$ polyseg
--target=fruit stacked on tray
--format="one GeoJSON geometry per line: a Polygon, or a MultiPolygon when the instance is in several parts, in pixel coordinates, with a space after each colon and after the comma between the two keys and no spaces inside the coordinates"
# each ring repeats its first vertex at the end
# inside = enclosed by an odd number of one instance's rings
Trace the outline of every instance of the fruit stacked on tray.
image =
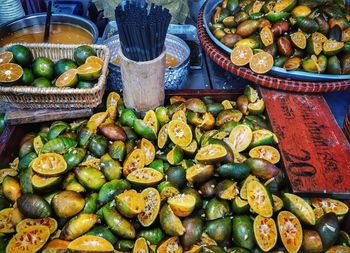
{"type": "Polygon", "coordinates": [[[161,253],[202,252],[267,252],[271,251],[306,252],[349,252],[350,235],[339,228],[349,208],[343,202],[328,198],[318,198],[304,199],[288,192],[283,171],[278,166],[280,158],[275,135],[270,129],[264,113],[264,102],[249,85],[236,101],[216,101],[211,97],[185,99],[179,96],[170,97],[170,104],[147,112],[143,118],[130,109],[125,108],[122,99],[117,93],[110,93],[107,100],[106,111],[94,114],[90,119],[68,123],[60,121],[26,134],[19,145],[18,157],[7,168],[0,170],[1,187],[0,204],[0,248],[9,253],[35,252],[111,252],[115,250],[123,252],[157,252],[161,253]]]}
{"type": "Polygon", "coordinates": [[[271,0],[265,1],[243,0],[224,0],[216,9],[213,15],[210,29],[215,37],[228,47],[233,48],[238,47],[231,55],[232,62],[238,66],[243,66],[250,62],[251,69],[258,73],[264,73],[271,69],[273,65],[288,70],[302,70],[307,72],[332,74],[336,75],[343,74],[350,74],[350,13],[347,8],[344,1],[330,0],[271,0]],[[266,58],[268,63],[263,64],[262,55],[266,58]],[[266,52],[257,57],[252,56],[262,52],[266,52]],[[268,58],[267,54],[273,56],[268,58]]]}
{"type": "Polygon", "coordinates": [[[0,85],[5,86],[19,85],[24,86],[29,86],[45,88],[46,87],[55,87],[62,88],[66,87],[79,88],[92,88],[97,83],[102,71],[103,65],[104,64],[103,60],[97,57],[94,49],[87,45],[77,47],[74,52],[74,59],[61,59],[55,63],[47,57],[36,57],[35,60],[30,49],[22,45],[14,45],[9,47],[6,51],[0,53],[0,85]]]}

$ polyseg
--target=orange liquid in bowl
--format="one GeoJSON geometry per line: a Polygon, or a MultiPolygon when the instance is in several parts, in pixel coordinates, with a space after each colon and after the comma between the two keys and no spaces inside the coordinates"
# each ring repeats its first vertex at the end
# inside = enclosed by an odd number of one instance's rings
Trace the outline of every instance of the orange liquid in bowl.
{"type": "MultiPolygon", "coordinates": [[[[69,25],[59,24],[53,24],[50,29],[50,34],[48,43],[65,44],[91,44],[93,40],[92,35],[87,31],[79,27],[69,25]]],[[[3,38],[0,38],[0,45],[1,47],[7,44],[14,43],[43,43],[44,31],[44,25],[34,26],[19,30],[3,38]]]]}

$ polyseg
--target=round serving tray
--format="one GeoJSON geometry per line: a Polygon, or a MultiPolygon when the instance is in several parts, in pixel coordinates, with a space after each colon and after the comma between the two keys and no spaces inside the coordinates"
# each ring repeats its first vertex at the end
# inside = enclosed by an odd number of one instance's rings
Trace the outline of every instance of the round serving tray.
{"type": "MultiPolygon", "coordinates": [[[[278,89],[299,92],[307,92],[311,93],[328,92],[350,89],[350,79],[344,80],[334,80],[332,81],[328,80],[325,82],[315,81],[316,74],[312,74],[307,80],[309,81],[293,80],[287,79],[280,77],[264,74],[266,75],[257,74],[245,67],[237,67],[230,61],[229,52],[218,46],[223,43],[216,44],[210,37],[207,31],[206,22],[204,17],[205,11],[209,12],[211,8],[216,7],[215,3],[219,0],[208,0],[202,7],[198,15],[198,33],[199,39],[204,50],[209,57],[222,68],[232,73],[262,86],[278,89]]],[[[304,75],[309,73],[298,71],[293,71],[303,73],[304,75]]]]}

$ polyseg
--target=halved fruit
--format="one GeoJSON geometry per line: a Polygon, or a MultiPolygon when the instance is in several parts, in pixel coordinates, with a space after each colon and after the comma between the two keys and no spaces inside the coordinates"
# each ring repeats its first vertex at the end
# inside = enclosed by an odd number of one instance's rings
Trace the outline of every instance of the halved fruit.
{"type": "Polygon", "coordinates": [[[145,207],[145,204],[143,196],[135,190],[131,189],[132,190],[127,190],[120,194],[116,196],[115,201],[115,205],[117,210],[126,217],[131,218],[144,211],[145,207]]]}
{"type": "Polygon", "coordinates": [[[116,92],[110,92],[107,98],[106,106],[109,117],[114,121],[117,119],[118,113],[117,109],[118,103],[121,99],[119,94],[116,92]]]}
{"type": "Polygon", "coordinates": [[[70,69],[58,77],[55,83],[56,87],[62,88],[63,87],[70,87],[75,86],[78,82],[78,74],[77,76],[78,71],[75,69],[70,69]]]}
{"type": "Polygon", "coordinates": [[[288,211],[282,211],[278,214],[277,219],[277,223],[280,236],[282,242],[287,251],[291,253],[297,253],[299,250],[302,244],[303,238],[303,232],[302,227],[297,217],[292,213],[288,211]]]}
{"type": "Polygon", "coordinates": [[[304,33],[300,31],[296,31],[298,32],[292,33],[290,37],[293,44],[300,49],[305,49],[306,47],[307,42],[306,37],[304,33]]]}
{"type": "Polygon", "coordinates": [[[168,130],[168,134],[172,142],[177,145],[182,146],[188,146],[192,141],[192,132],[190,127],[184,122],[177,120],[173,120],[169,122],[168,130]]]}
{"type": "Polygon", "coordinates": [[[38,251],[44,246],[50,235],[50,231],[48,227],[40,225],[35,225],[37,226],[32,226],[22,230],[13,236],[8,244],[6,248],[6,252],[9,253],[33,253],[38,251]]]}
{"type": "Polygon", "coordinates": [[[170,237],[161,243],[158,247],[156,252],[159,253],[183,253],[183,249],[180,242],[178,237],[170,237]]]}
{"type": "Polygon", "coordinates": [[[344,46],[344,42],[340,42],[333,40],[328,40],[324,42],[323,47],[323,51],[326,56],[331,56],[337,54],[342,50],[344,46]]]}
{"type": "Polygon", "coordinates": [[[316,220],[315,219],[315,215],[312,208],[311,207],[305,200],[298,196],[293,194],[288,193],[284,193],[283,195],[283,199],[284,205],[286,209],[292,212],[304,223],[308,225],[315,225],[316,220]]]}
{"type": "Polygon", "coordinates": [[[86,59],[85,63],[94,63],[100,65],[102,68],[104,64],[104,63],[103,59],[100,58],[96,56],[90,56],[86,59]]]}
{"type": "Polygon", "coordinates": [[[264,28],[263,26],[263,30],[262,28],[260,32],[260,37],[262,42],[266,47],[272,45],[274,41],[274,35],[270,27],[269,26],[265,26],[264,28]]]}
{"type": "Polygon", "coordinates": [[[221,199],[231,200],[235,198],[239,193],[239,188],[238,190],[237,182],[235,182],[229,179],[225,179],[216,185],[215,188],[216,195],[221,199]]]}
{"type": "Polygon", "coordinates": [[[178,120],[182,121],[186,123],[187,122],[186,113],[182,110],[178,110],[180,111],[175,112],[172,117],[172,120],[178,120]]]}
{"type": "Polygon", "coordinates": [[[133,125],[134,131],[140,136],[147,139],[152,140],[156,140],[156,134],[154,128],[153,128],[144,121],[139,119],[135,119],[133,125]]]}
{"type": "Polygon", "coordinates": [[[7,168],[3,169],[0,169],[0,184],[2,184],[3,180],[6,176],[10,176],[12,177],[17,176],[18,172],[18,170],[13,168],[7,168]]]}
{"type": "Polygon", "coordinates": [[[265,252],[269,252],[275,245],[277,241],[278,235],[277,228],[275,222],[272,218],[267,218],[260,215],[258,215],[254,220],[254,233],[257,243],[261,249],[265,252]]]}
{"type": "Polygon", "coordinates": [[[55,219],[48,217],[44,218],[42,218],[34,219],[28,218],[23,220],[19,223],[16,226],[16,231],[18,232],[32,226],[39,225],[47,226],[49,229],[51,234],[56,231],[57,227],[57,222],[55,219]]]}
{"type": "Polygon", "coordinates": [[[215,164],[221,162],[226,157],[227,153],[226,149],[221,145],[215,144],[210,144],[206,146],[201,148],[197,153],[195,157],[195,159],[199,162],[203,164],[215,164]]]}
{"type": "Polygon", "coordinates": [[[341,245],[337,245],[333,246],[326,251],[326,253],[350,253],[350,247],[345,246],[341,245]]]}
{"type": "Polygon", "coordinates": [[[280,211],[283,207],[284,205],[282,199],[276,195],[272,195],[272,197],[274,205],[274,212],[276,212],[280,211]]]}
{"type": "Polygon", "coordinates": [[[179,216],[180,217],[186,217],[190,215],[194,209],[195,208],[196,200],[194,196],[186,194],[180,194],[173,197],[169,198],[168,199],[168,203],[175,215],[179,216]]]}
{"type": "Polygon", "coordinates": [[[262,114],[264,112],[265,108],[265,103],[263,99],[258,99],[257,101],[253,103],[249,103],[248,106],[248,110],[250,114],[255,114],[253,115],[262,114]]]}
{"type": "Polygon", "coordinates": [[[181,147],[181,148],[184,152],[186,155],[191,156],[195,154],[197,150],[198,146],[197,142],[194,140],[192,140],[191,144],[185,147],[181,147]]]}
{"type": "Polygon", "coordinates": [[[162,149],[168,141],[169,137],[168,139],[168,126],[170,125],[166,124],[164,125],[163,125],[158,134],[157,144],[160,149],[162,149]]]}
{"type": "Polygon", "coordinates": [[[92,131],[94,133],[96,133],[96,131],[101,124],[106,120],[108,116],[108,112],[100,112],[91,116],[89,120],[86,125],[88,129],[92,131]]]}
{"type": "Polygon", "coordinates": [[[128,176],[129,174],[137,169],[140,169],[144,167],[146,158],[144,152],[140,149],[136,149],[132,151],[126,159],[123,164],[123,172],[124,176],[128,176]]]}
{"type": "Polygon", "coordinates": [[[273,202],[271,194],[268,191],[265,186],[258,181],[250,181],[247,185],[247,196],[248,202],[252,210],[258,214],[262,215],[264,217],[271,217],[273,214],[273,202]]]}
{"type": "Polygon", "coordinates": [[[263,146],[258,146],[250,150],[249,153],[250,157],[255,158],[260,158],[265,160],[273,164],[275,164],[279,162],[280,160],[280,155],[279,151],[275,148],[271,146],[265,145],[261,145],[263,146]]]}
{"type": "MultiPolygon", "coordinates": [[[[251,59],[253,56],[253,51],[250,46],[244,45],[240,45],[242,46],[236,46],[232,51],[230,57],[232,63],[237,66],[243,66],[249,63],[251,59]]],[[[231,109],[229,108],[228,108],[226,109],[231,109]]],[[[232,109],[232,104],[231,107],[232,109]]]]}
{"type": "Polygon", "coordinates": [[[76,239],[69,243],[68,248],[69,251],[72,252],[97,253],[113,252],[114,250],[113,246],[110,242],[105,239],[101,237],[90,235],[85,235],[76,239]]]}
{"type": "Polygon", "coordinates": [[[61,182],[62,178],[61,176],[49,176],[51,177],[39,175],[38,174],[34,174],[31,179],[31,183],[32,183],[34,189],[38,191],[45,191],[50,190],[61,182]]]}
{"type": "Polygon", "coordinates": [[[154,160],[155,156],[155,148],[153,144],[148,140],[144,138],[141,141],[140,145],[140,149],[144,152],[145,156],[145,165],[148,165],[154,160]]]}
{"type": "Polygon", "coordinates": [[[62,253],[67,251],[68,246],[70,242],[68,241],[63,240],[59,239],[54,239],[50,238],[52,239],[47,243],[43,249],[42,253],[62,253]]]}
{"type": "Polygon", "coordinates": [[[173,236],[180,236],[184,234],[185,230],[181,221],[180,218],[176,216],[168,204],[164,204],[160,211],[159,218],[161,227],[166,234],[173,236]]]}
{"type": "Polygon", "coordinates": [[[159,192],[154,188],[145,188],[141,193],[143,197],[145,204],[145,206],[144,211],[139,214],[138,215],[138,219],[142,226],[147,227],[153,224],[157,217],[160,209],[160,202],[161,204],[160,196],[159,192]]]}
{"type": "Polygon", "coordinates": [[[8,51],[3,51],[5,52],[1,52],[0,55],[0,65],[6,63],[11,63],[13,60],[13,55],[12,53],[8,51]]]}
{"type": "Polygon", "coordinates": [[[143,187],[152,186],[158,184],[163,178],[163,174],[154,169],[148,168],[141,168],[132,172],[127,176],[127,180],[131,182],[133,184],[137,186],[143,187]]]}
{"type": "Polygon", "coordinates": [[[94,80],[98,78],[101,75],[102,67],[100,64],[96,63],[86,63],[78,67],[78,75],[80,80],[87,81],[94,80]]]}
{"type": "Polygon", "coordinates": [[[254,181],[259,181],[257,177],[252,175],[249,175],[243,182],[241,187],[240,190],[240,197],[245,200],[249,199],[248,198],[247,193],[247,186],[249,182],[254,181]]]}
{"type": "Polygon", "coordinates": [[[261,74],[263,74],[269,71],[273,66],[274,61],[272,55],[266,52],[262,51],[254,55],[253,56],[250,61],[249,64],[250,69],[256,73],[261,74]]]}
{"type": "Polygon", "coordinates": [[[148,253],[149,251],[147,242],[145,238],[142,237],[138,238],[135,242],[134,247],[132,253],[148,253]]]}
{"type": "Polygon", "coordinates": [[[237,125],[239,126],[234,127],[230,133],[229,138],[229,140],[230,146],[233,152],[241,152],[245,150],[249,146],[251,142],[253,137],[252,131],[249,126],[243,125],[237,125]]]}
{"type": "Polygon", "coordinates": [[[293,9],[297,3],[299,1],[295,0],[279,0],[281,1],[277,1],[273,9],[274,11],[278,13],[279,12],[287,12],[293,9]]]}
{"type": "Polygon", "coordinates": [[[143,120],[151,129],[152,127],[153,132],[154,132],[156,136],[158,132],[160,127],[159,124],[156,114],[153,110],[148,110],[150,111],[147,111],[143,120]]]}
{"type": "Polygon", "coordinates": [[[55,153],[44,153],[46,154],[41,154],[36,158],[32,161],[31,166],[33,170],[37,173],[41,175],[50,176],[54,176],[59,175],[63,173],[67,170],[67,164],[63,156],[55,153]]]}
{"type": "Polygon", "coordinates": [[[39,154],[44,144],[41,136],[37,135],[39,136],[36,136],[33,140],[33,146],[36,153],[39,154]]]}
{"type": "Polygon", "coordinates": [[[17,81],[21,78],[23,74],[23,70],[21,66],[17,64],[11,63],[5,63],[0,65],[0,83],[6,84],[8,85],[13,83],[17,81]]]}
{"type": "Polygon", "coordinates": [[[12,221],[12,214],[14,210],[14,208],[6,208],[0,211],[0,233],[11,233],[15,232],[15,226],[12,221]]]}
{"type": "Polygon", "coordinates": [[[272,132],[268,130],[264,129],[260,129],[252,132],[253,136],[253,137],[252,141],[250,145],[252,147],[260,146],[261,145],[271,145],[279,142],[275,134],[272,132]]]}
{"type": "Polygon", "coordinates": [[[195,164],[186,170],[186,178],[188,182],[195,183],[203,183],[208,180],[213,176],[214,172],[214,166],[212,165],[195,164]]]}
{"type": "Polygon", "coordinates": [[[348,206],[344,203],[338,200],[329,198],[312,198],[311,201],[312,206],[316,208],[321,208],[323,209],[325,213],[333,212],[338,216],[347,214],[349,210],[348,206]]]}

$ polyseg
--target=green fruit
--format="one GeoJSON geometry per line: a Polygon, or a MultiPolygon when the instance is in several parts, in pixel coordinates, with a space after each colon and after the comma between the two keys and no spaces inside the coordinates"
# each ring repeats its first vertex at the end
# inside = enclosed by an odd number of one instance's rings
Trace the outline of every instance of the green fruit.
{"type": "Polygon", "coordinates": [[[170,120],[168,113],[168,110],[163,106],[157,107],[155,111],[157,119],[162,126],[169,122],[170,120]]]}
{"type": "Polygon", "coordinates": [[[196,216],[192,216],[194,217],[188,217],[183,220],[183,225],[185,229],[185,233],[181,237],[181,242],[183,246],[187,249],[189,248],[199,240],[203,232],[203,228],[204,226],[203,222],[200,217],[196,216]]]}
{"type": "Polygon", "coordinates": [[[70,129],[69,128],[69,125],[67,123],[60,121],[53,124],[52,124],[47,135],[48,140],[52,140],[52,139],[56,138],[66,130],[70,129]]]}
{"type": "Polygon", "coordinates": [[[49,58],[45,57],[39,57],[35,59],[32,65],[32,69],[33,73],[36,77],[43,77],[51,81],[54,79],[54,63],[49,58]]]}
{"type": "Polygon", "coordinates": [[[310,205],[303,199],[300,197],[296,195],[288,193],[284,193],[283,196],[283,201],[285,208],[295,214],[299,219],[299,220],[307,225],[315,225],[316,220],[314,212],[310,205]]]}
{"type": "Polygon", "coordinates": [[[230,253],[248,253],[252,252],[248,250],[240,247],[235,247],[228,249],[227,252],[230,253]]]}
{"type": "Polygon", "coordinates": [[[115,244],[117,241],[118,240],[116,236],[106,227],[102,225],[100,225],[95,227],[94,227],[88,232],[84,235],[89,235],[98,236],[103,238],[107,240],[112,244],[115,244]]]}
{"type": "Polygon", "coordinates": [[[17,206],[22,214],[23,214],[27,217],[32,218],[43,218],[47,217],[52,216],[52,210],[50,206],[46,201],[45,199],[37,195],[31,194],[24,194],[18,199],[17,200],[17,206]]]}
{"type": "Polygon", "coordinates": [[[23,68],[23,74],[20,82],[22,83],[20,84],[26,85],[30,85],[32,84],[34,80],[34,76],[31,70],[32,69],[27,68],[23,68]]]}
{"type": "Polygon", "coordinates": [[[165,236],[163,232],[160,228],[151,228],[153,229],[142,230],[138,233],[137,237],[139,238],[142,237],[146,239],[148,241],[153,245],[159,245],[165,236]]]}
{"type": "Polygon", "coordinates": [[[135,242],[131,240],[120,240],[116,243],[115,248],[118,250],[124,252],[131,252],[133,250],[135,242]]]}
{"type": "Polygon", "coordinates": [[[327,68],[326,72],[330,74],[334,74],[338,75],[341,74],[341,67],[340,62],[337,56],[336,57],[335,55],[328,58],[327,68]]]}
{"type": "Polygon", "coordinates": [[[43,77],[38,77],[40,78],[36,78],[31,84],[32,86],[37,87],[45,88],[46,87],[51,87],[53,86],[50,80],[47,79],[43,77]]]}
{"type": "Polygon", "coordinates": [[[60,176],[56,176],[50,177],[40,176],[36,174],[32,176],[31,177],[31,184],[35,191],[41,192],[45,192],[50,191],[56,188],[62,181],[62,177],[60,176]]]}
{"type": "Polygon", "coordinates": [[[98,216],[96,214],[82,213],[78,215],[69,220],[64,226],[60,234],[60,239],[70,241],[75,239],[81,236],[90,230],[99,220],[98,216]]]}
{"type": "Polygon", "coordinates": [[[31,181],[32,175],[33,177],[33,172],[31,168],[30,167],[26,167],[28,168],[25,168],[20,172],[19,177],[22,193],[33,193],[33,186],[31,181]]]}
{"type": "Polygon", "coordinates": [[[230,208],[228,202],[225,200],[220,200],[216,198],[212,198],[207,204],[205,210],[205,212],[207,220],[213,220],[225,217],[226,216],[230,213],[230,208]]]}
{"type": "Polygon", "coordinates": [[[149,140],[155,140],[157,139],[156,135],[151,127],[150,127],[143,121],[139,119],[135,119],[133,122],[133,127],[136,133],[140,136],[149,140]]]}
{"type": "Polygon", "coordinates": [[[105,177],[101,171],[96,168],[92,167],[78,167],[75,169],[75,173],[80,183],[84,186],[92,190],[98,190],[104,185],[106,181],[105,177]]]}
{"type": "Polygon", "coordinates": [[[30,163],[36,158],[37,158],[37,154],[35,152],[31,152],[23,156],[20,160],[18,166],[18,168],[20,171],[24,170],[28,168],[30,163]]]}
{"type": "Polygon", "coordinates": [[[280,21],[286,19],[290,16],[290,13],[286,12],[270,12],[266,14],[266,18],[270,21],[274,23],[278,21],[280,21]]]}
{"type": "Polygon", "coordinates": [[[202,248],[202,252],[205,253],[225,253],[226,251],[220,247],[215,245],[211,245],[209,246],[205,246],[202,248]]]}
{"type": "Polygon", "coordinates": [[[176,165],[183,161],[183,155],[184,157],[183,151],[180,147],[176,145],[169,151],[166,157],[168,162],[172,165],[176,165]]]}
{"type": "Polygon", "coordinates": [[[253,221],[251,220],[249,216],[245,215],[241,215],[237,216],[234,216],[232,220],[232,237],[235,244],[241,247],[251,250],[253,249],[255,244],[254,239],[253,221]]]}
{"type": "Polygon", "coordinates": [[[169,205],[168,204],[164,204],[160,211],[159,217],[162,230],[167,234],[171,236],[180,236],[184,234],[185,230],[181,221],[173,212],[169,205]]]}
{"type": "Polygon", "coordinates": [[[76,84],[76,88],[83,89],[93,88],[96,82],[90,81],[79,81],[77,85],[76,84]]]}
{"type": "Polygon", "coordinates": [[[83,148],[86,148],[88,146],[91,139],[93,135],[93,131],[86,127],[83,127],[79,132],[78,136],[79,146],[83,148]]]}
{"type": "Polygon", "coordinates": [[[97,56],[96,51],[91,47],[87,45],[83,45],[78,47],[77,47],[74,52],[74,59],[77,64],[80,65],[84,64],[86,60],[89,56],[97,56]]]}
{"type": "Polygon", "coordinates": [[[101,162],[101,169],[107,180],[109,181],[120,178],[122,173],[122,168],[119,162],[112,159],[109,154],[106,154],[102,156],[100,160],[101,162]]]}
{"type": "Polygon", "coordinates": [[[213,116],[217,116],[220,112],[224,110],[224,106],[220,103],[212,103],[207,105],[207,111],[213,115],[213,116]]]}
{"type": "Polygon", "coordinates": [[[215,193],[216,193],[215,188],[217,182],[215,178],[213,178],[204,183],[200,188],[200,194],[205,198],[209,198],[214,197],[215,193]]]}
{"type": "Polygon", "coordinates": [[[82,209],[82,213],[95,213],[99,204],[98,199],[98,194],[96,193],[91,193],[85,200],[85,205],[83,211],[82,209]]]}
{"type": "Polygon", "coordinates": [[[123,179],[115,179],[111,181],[104,184],[99,191],[98,195],[98,199],[99,203],[103,204],[113,200],[117,195],[131,188],[131,186],[129,182],[123,179]]]}
{"type": "Polygon", "coordinates": [[[103,213],[103,217],[106,223],[114,234],[126,239],[133,239],[136,237],[136,233],[135,229],[131,223],[127,220],[112,207],[112,208],[108,207],[104,207],[102,211],[103,213]]]}
{"type": "Polygon", "coordinates": [[[83,209],[85,205],[85,201],[81,194],[78,193],[74,191],[63,191],[56,194],[53,198],[51,202],[52,207],[56,215],[61,218],[68,218],[72,217],[77,214],[83,209]]]}
{"type": "Polygon", "coordinates": [[[111,157],[112,158],[119,161],[123,161],[125,157],[126,153],[126,147],[124,142],[120,141],[116,141],[111,145],[109,147],[109,154],[111,157]]]}
{"type": "Polygon", "coordinates": [[[68,169],[72,169],[79,165],[83,160],[84,159],[86,154],[86,150],[81,148],[72,148],[71,150],[70,148],[66,154],[64,154],[64,158],[67,164],[68,169]]]}
{"type": "Polygon", "coordinates": [[[138,119],[137,115],[135,113],[132,109],[125,108],[122,112],[119,119],[121,124],[125,126],[133,127],[134,123],[134,120],[138,119]]]}
{"type": "Polygon", "coordinates": [[[152,168],[163,174],[164,174],[164,164],[163,160],[159,159],[155,159],[152,163],[147,166],[150,168],[152,168]]]}
{"type": "Polygon", "coordinates": [[[186,171],[180,166],[176,166],[178,167],[170,167],[170,168],[166,170],[165,174],[166,174],[167,181],[168,181],[173,185],[179,188],[181,188],[185,185],[186,181],[186,171]]]}
{"type": "Polygon", "coordinates": [[[97,135],[93,137],[92,137],[91,141],[90,141],[88,149],[94,156],[99,157],[103,156],[106,152],[107,153],[108,146],[108,142],[106,138],[102,136],[98,135],[97,135]]]}
{"type": "Polygon", "coordinates": [[[13,45],[6,50],[10,52],[11,52],[16,63],[17,63],[23,67],[28,66],[32,63],[33,59],[33,56],[30,50],[26,47],[22,45],[13,45]]]}
{"type": "Polygon", "coordinates": [[[248,201],[242,199],[238,196],[236,196],[236,197],[231,203],[232,210],[234,214],[243,214],[248,213],[250,207],[248,201]]]}
{"type": "Polygon", "coordinates": [[[237,182],[235,182],[229,179],[225,179],[217,184],[215,188],[216,196],[222,199],[232,200],[233,199],[238,195],[239,191],[237,186],[237,182]]]}
{"type": "Polygon", "coordinates": [[[255,175],[257,177],[267,180],[281,173],[281,170],[273,164],[263,159],[257,158],[249,158],[243,163],[246,165],[250,168],[251,174],[255,175]]]}
{"type": "Polygon", "coordinates": [[[317,31],[318,29],[319,31],[319,26],[317,22],[314,20],[308,17],[297,17],[296,19],[296,23],[299,28],[303,31],[307,33],[312,33],[317,31]]]}
{"type": "Polygon", "coordinates": [[[73,60],[69,59],[62,59],[58,61],[57,61],[55,65],[55,73],[56,77],[60,76],[61,75],[70,69],[76,69],[77,67],[76,63],[73,60]]]}
{"type": "Polygon", "coordinates": [[[337,239],[339,235],[340,230],[339,223],[337,217],[334,213],[326,213],[318,220],[314,228],[317,231],[321,238],[323,246],[324,251],[325,250],[329,248],[334,244],[337,239]]]}
{"type": "Polygon", "coordinates": [[[203,206],[203,202],[201,196],[198,192],[198,191],[193,188],[187,187],[186,188],[182,190],[183,195],[184,194],[191,195],[196,199],[196,202],[195,207],[197,208],[201,208],[203,206]]]}
{"type": "Polygon", "coordinates": [[[45,143],[41,150],[41,153],[65,153],[71,148],[72,148],[76,147],[77,143],[78,142],[70,138],[64,137],[58,137],[45,143]]]}
{"type": "Polygon", "coordinates": [[[230,240],[231,236],[231,231],[232,227],[231,220],[228,216],[227,218],[223,218],[210,221],[209,220],[206,224],[205,230],[209,237],[216,241],[218,244],[223,243],[230,240]]]}
{"type": "Polygon", "coordinates": [[[228,164],[224,164],[217,168],[216,171],[221,177],[233,179],[238,180],[243,180],[248,176],[249,176],[251,170],[249,166],[247,164],[243,163],[226,163],[228,164]]]}

